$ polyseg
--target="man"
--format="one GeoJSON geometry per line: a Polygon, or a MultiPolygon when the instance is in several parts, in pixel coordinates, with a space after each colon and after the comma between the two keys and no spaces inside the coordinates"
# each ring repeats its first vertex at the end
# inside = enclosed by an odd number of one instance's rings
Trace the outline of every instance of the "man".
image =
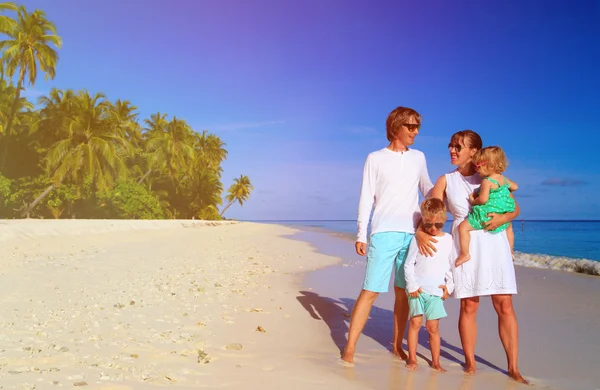
{"type": "Polygon", "coordinates": [[[391,142],[387,147],[369,154],[365,162],[358,214],[358,233],[355,245],[356,252],[362,256],[367,255],[367,264],[363,288],[356,302],[351,317],[347,344],[342,354],[342,358],[345,362],[353,364],[356,344],[369,316],[373,304],[380,292],[387,292],[392,268],[395,272],[394,288],[395,292],[394,319],[393,353],[405,361],[408,357],[402,349],[402,341],[408,318],[408,299],[405,291],[404,266],[408,248],[420,218],[418,190],[425,196],[429,193],[433,186],[428,174],[424,154],[417,150],[409,149],[420,130],[421,115],[411,108],[398,107],[389,114],[386,123],[387,140],[391,142]],[[367,252],[367,229],[372,208],[371,234],[367,252]]]}

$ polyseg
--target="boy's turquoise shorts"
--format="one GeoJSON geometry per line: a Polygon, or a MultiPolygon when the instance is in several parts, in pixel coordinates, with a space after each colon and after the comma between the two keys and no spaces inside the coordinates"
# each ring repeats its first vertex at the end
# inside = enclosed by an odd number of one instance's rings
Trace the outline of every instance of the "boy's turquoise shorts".
{"type": "Polygon", "coordinates": [[[408,296],[409,310],[409,319],[419,315],[424,315],[426,320],[434,320],[446,317],[447,315],[444,306],[444,302],[440,296],[431,295],[423,292],[416,298],[408,296]]]}
{"type": "Polygon", "coordinates": [[[371,235],[368,247],[366,273],[363,288],[365,290],[375,292],[387,292],[392,270],[395,271],[394,285],[405,290],[406,284],[404,274],[404,265],[410,243],[414,235],[409,233],[401,232],[382,232],[371,235]]]}

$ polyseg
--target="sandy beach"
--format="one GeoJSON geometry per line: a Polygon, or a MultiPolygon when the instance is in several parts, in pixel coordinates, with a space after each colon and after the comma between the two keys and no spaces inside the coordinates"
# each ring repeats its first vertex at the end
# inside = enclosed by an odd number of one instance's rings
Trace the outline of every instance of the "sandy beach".
{"type": "MultiPolygon", "coordinates": [[[[502,370],[505,364],[490,303],[483,300],[479,320],[480,329],[477,353],[480,358],[479,373],[471,377],[463,376],[459,363],[462,358],[456,325],[458,302],[450,301],[447,306],[449,317],[441,322],[443,360],[449,373],[437,374],[422,359],[419,371],[409,372],[390,353],[392,294],[383,294],[377,302],[363,337],[359,342],[356,368],[347,368],[337,362],[338,348],[345,343],[349,312],[360,289],[365,261],[352,253],[351,241],[320,232],[300,231],[282,226],[248,223],[207,223],[200,221],[3,221],[0,227],[0,389],[41,389],[73,386],[94,389],[142,389],[166,386],[180,388],[345,389],[501,389],[526,388],[507,379],[502,370]]],[[[521,365],[523,373],[541,388],[596,389],[600,379],[596,361],[599,307],[594,301],[600,292],[599,277],[518,267],[520,293],[515,302],[521,326],[521,365]]],[[[430,354],[422,344],[419,351],[426,359],[430,354]]]]}

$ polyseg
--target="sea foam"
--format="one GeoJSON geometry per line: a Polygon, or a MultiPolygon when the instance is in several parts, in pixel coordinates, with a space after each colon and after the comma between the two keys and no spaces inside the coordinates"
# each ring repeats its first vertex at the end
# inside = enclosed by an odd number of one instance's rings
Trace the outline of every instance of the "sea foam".
{"type": "Polygon", "coordinates": [[[566,257],[545,255],[543,254],[534,254],[515,252],[515,264],[528,267],[537,268],[541,268],[564,271],[580,273],[591,275],[600,275],[600,261],[596,261],[585,259],[579,259],[566,257]]]}

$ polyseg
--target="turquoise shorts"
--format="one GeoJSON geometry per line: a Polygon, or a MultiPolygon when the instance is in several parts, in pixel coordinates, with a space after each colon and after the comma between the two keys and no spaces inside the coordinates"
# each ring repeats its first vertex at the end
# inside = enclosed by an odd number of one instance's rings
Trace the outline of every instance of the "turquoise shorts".
{"type": "Polygon", "coordinates": [[[394,285],[405,290],[406,284],[404,274],[404,265],[410,243],[414,235],[409,233],[401,232],[382,232],[371,235],[368,246],[366,272],[363,288],[365,290],[375,292],[387,292],[392,270],[395,271],[394,285]]]}
{"type": "Polygon", "coordinates": [[[439,296],[432,295],[422,292],[417,299],[409,296],[408,295],[409,309],[409,319],[420,315],[424,315],[426,320],[434,320],[446,317],[447,315],[444,306],[442,298],[439,296]]]}

